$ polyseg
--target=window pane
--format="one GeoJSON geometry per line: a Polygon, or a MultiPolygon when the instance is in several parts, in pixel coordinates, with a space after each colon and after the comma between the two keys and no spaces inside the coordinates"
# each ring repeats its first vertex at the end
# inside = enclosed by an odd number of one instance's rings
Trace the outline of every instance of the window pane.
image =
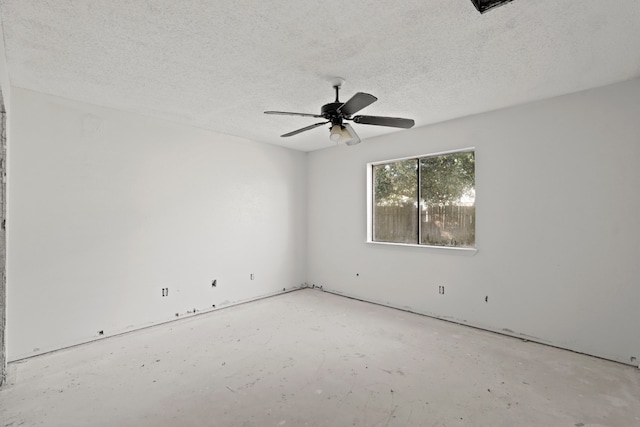
{"type": "Polygon", "coordinates": [[[442,246],[475,247],[475,158],[473,152],[462,152],[430,157],[420,159],[421,225],[421,244],[442,246]]]}
{"type": "Polygon", "coordinates": [[[374,196],[373,205],[373,240],[383,242],[407,243],[418,244],[418,238],[417,169],[418,159],[410,159],[402,161],[383,164],[373,166],[374,196]]]}

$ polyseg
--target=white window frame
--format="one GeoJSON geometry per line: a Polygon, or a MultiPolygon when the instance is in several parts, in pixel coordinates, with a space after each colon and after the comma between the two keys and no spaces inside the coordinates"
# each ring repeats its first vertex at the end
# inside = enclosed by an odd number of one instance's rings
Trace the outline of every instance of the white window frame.
{"type": "Polygon", "coordinates": [[[367,163],[366,167],[367,195],[367,222],[366,220],[367,232],[366,234],[367,238],[366,243],[378,245],[394,246],[413,247],[431,250],[442,251],[452,251],[474,255],[478,250],[476,240],[476,247],[472,248],[464,247],[444,246],[440,246],[420,244],[402,243],[373,241],[373,205],[374,199],[373,176],[373,167],[378,165],[402,161],[412,159],[416,159],[466,152],[474,152],[474,157],[477,153],[475,146],[464,148],[426,154],[409,156],[372,162],[367,163]]]}

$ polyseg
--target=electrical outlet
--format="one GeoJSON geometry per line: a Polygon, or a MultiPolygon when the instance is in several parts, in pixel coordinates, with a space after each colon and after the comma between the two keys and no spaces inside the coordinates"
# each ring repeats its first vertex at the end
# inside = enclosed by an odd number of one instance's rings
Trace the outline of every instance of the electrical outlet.
{"type": "Polygon", "coordinates": [[[444,295],[445,292],[444,287],[445,286],[439,286],[439,294],[444,295]]]}

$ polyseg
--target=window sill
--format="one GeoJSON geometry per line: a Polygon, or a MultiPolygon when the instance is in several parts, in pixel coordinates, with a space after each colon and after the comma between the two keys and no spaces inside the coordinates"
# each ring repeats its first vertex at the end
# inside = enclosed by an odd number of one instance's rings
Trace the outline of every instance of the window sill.
{"type": "Polygon", "coordinates": [[[375,245],[396,246],[418,248],[430,250],[435,251],[441,251],[457,253],[461,255],[467,255],[471,256],[475,255],[479,250],[475,248],[460,247],[438,246],[425,245],[413,244],[401,243],[385,242],[381,242],[368,240],[366,243],[375,245]]]}

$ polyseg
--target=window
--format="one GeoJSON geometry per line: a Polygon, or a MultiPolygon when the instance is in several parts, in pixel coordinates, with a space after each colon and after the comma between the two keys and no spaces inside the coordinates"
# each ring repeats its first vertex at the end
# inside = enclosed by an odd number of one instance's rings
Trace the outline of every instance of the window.
{"type": "Polygon", "coordinates": [[[369,240],[375,242],[381,242],[435,246],[475,248],[475,154],[472,149],[370,164],[370,198],[371,202],[369,240]]]}

